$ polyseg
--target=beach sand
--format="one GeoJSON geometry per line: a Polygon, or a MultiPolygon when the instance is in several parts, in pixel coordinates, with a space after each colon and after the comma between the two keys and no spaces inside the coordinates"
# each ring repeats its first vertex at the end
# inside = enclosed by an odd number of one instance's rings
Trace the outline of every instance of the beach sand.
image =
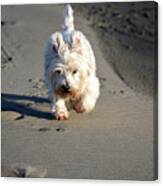
{"type": "MultiPolygon", "coordinates": [[[[96,24],[99,17],[98,11],[94,15],[89,13],[91,4],[85,10],[83,4],[80,12],[79,5],[73,5],[75,12],[75,20],[76,28],[82,31],[89,40],[95,53],[97,66],[97,75],[100,79],[101,87],[101,93],[95,109],[91,114],[77,114],[71,110],[70,120],[64,121],[57,121],[52,118],[49,108],[49,101],[47,100],[46,89],[43,83],[43,52],[44,46],[50,34],[60,29],[64,5],[15,5],[13,6],[2,6],[2,62],[1,69],[2,79],[1,83],[2,87],[2,110],[1,114],[2,120],[2,176],[33,177],[68,178],[93,179],[152,180],[157,178],[155,170],[157,166],[155,160],[157,155],[154,153],[155,147],[155,136],[154,123],[155,117],[154,113],[155,103],[153,98],[154,94],[153,88],[154,70],[154,60],[152,50],[153,40],[145,35],[143,41],[142,36],[138,39],[131,35],[130,37],[113,30],[107,31],[108,25],[101,28],[96,24]],[[139,51],[137,41],[143,47],[145,52],[139,51]]],[[[113,14],[118,15],[115,4],[111,4],[110,9],[113,14]]],[[[125,7],[120,15],[124,16],[125,7]]],[[[112,21],[112,25],[116,24],[116,20],[112,21]]],[[[124,25],[119,23],[118,29],[124,25]]],[[[133,5],[132,9],[138,10],[133,5]]],[[[126,9],[131,10],[131,8],[126,7],[126,9]]]]}

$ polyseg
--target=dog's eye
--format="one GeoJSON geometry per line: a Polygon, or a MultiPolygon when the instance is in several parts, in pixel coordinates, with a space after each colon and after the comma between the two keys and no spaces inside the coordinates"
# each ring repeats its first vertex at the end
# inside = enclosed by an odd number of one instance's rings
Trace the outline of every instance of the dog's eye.
{"type": "Polygon", "coordinates": [[[75,70],[74,69],[73,74],[76,74],[77,72],[77,70],[75,70]]]}
{"type": "Polygon", "coordinates": [[[61,70],[56,70],[55,73],[59,75],[61,74],[61,70]]]}

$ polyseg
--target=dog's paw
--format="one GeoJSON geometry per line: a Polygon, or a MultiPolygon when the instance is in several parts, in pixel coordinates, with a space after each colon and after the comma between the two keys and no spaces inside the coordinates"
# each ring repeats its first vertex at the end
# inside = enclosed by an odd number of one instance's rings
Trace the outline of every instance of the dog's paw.
{"type": "Polygon", "coordinates": [[[88,113],[92,111],[95,105],[95,102],[93,102],[88,99],[83,99],[85,100],[77,102],[73,105],[73,109],[78,113],[88,113]]]}
{"type": "Polygon", "coordinates": [[[59,112],[55,112],[54,115],[55,119],[58,120],[67,120],[69,118],[69,114],[68,111],[57,111],[59,112]]]}
{"type": "Polygon", "coordinates": [[[81,103],[77,103],[77,104],[73,106],[75,107],[73,107],[76,112],[78,113],[82,113],[86,112],[86,110],[81,103]]]}

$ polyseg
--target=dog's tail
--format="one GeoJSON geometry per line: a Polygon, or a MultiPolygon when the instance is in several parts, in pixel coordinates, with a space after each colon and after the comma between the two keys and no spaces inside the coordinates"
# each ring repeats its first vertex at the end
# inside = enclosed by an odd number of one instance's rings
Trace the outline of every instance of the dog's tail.
{"type": "Polygon", "coordinates": [[[63,28],[64,30],[70,32],[74,30],[74,23],[73,10],[71,6],[70,5],[66,5],[64,12],[63,28]]]}

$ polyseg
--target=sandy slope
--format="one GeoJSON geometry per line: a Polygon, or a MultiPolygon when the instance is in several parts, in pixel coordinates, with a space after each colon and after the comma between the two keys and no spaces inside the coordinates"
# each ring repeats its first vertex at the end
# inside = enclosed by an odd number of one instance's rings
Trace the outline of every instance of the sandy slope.
{"type": "Polygon", "coordinates": [[[150,180],[154,179],[153,131],[153,101],[151,97],[139,95],[129,88],[124,83],[112,69],[107,62],[103,55],[99,46],[101,41],[83,18],[76,18],[77,27],[89,38],[95,52],[97,63],[97,72],[101,82],[101,94],[95,110],[90,115],[78,115],[72,111],[70,120],[63,122],[59,122],[51,119],[48,101],[40,96],[45,96],[45,89],[42,83],[42,53],[44,44],[50,33],[60,29],[60,17],[63,7],[61,6],[41,6],[35,5],[33,6],[2,6],[2,47],[3,45],[2,77],[2,175],[30,176],[38,176],[68,178],[111,179],[131,179],[150,180]],[[33,172],[28,166],[35,168],[33,172]],[[15,163],[18,164],[14,168],[15,163]]]}

